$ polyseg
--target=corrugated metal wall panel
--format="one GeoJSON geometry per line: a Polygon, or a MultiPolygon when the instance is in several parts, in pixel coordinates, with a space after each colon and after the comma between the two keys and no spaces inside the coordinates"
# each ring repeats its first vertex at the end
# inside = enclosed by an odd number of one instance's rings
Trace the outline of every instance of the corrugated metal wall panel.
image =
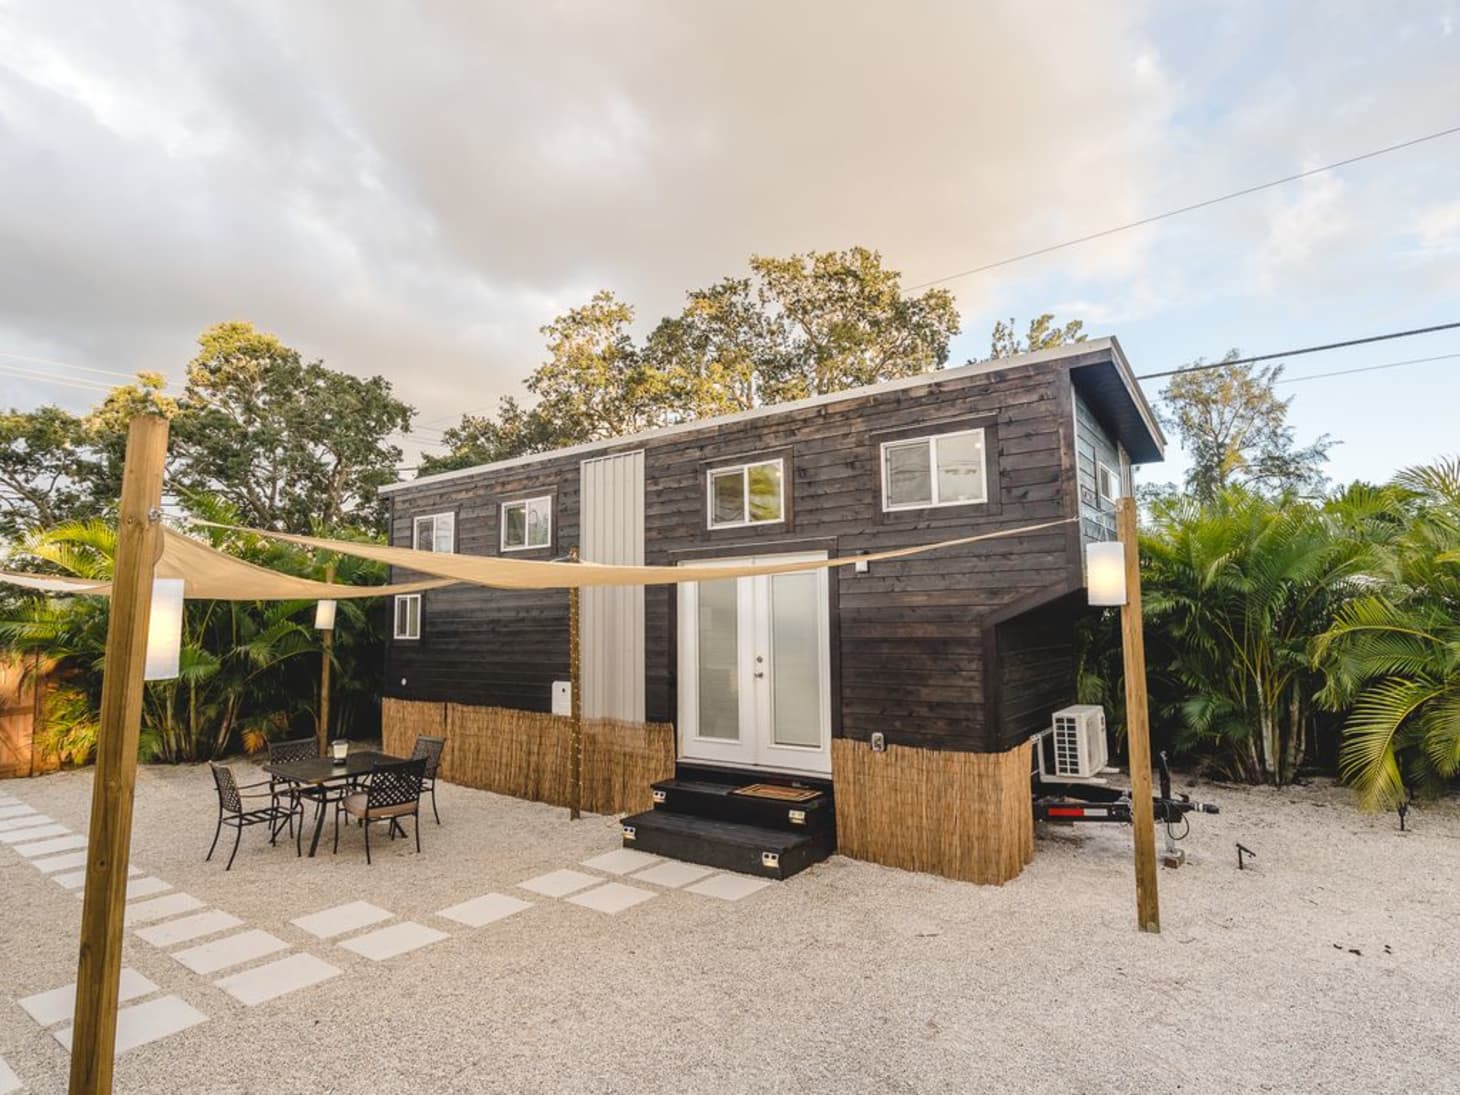
{"type": "MultiPolygon", "coordinates": [[[[584,715],[640,722],[645,719],[645,615],[643,586],[583,589],[581,605],[583,700],[584,715]]],[[[581,558],[593,562],[638,565],[644,564],[644,457],[643,450],[582,461],[580,498],[581,558]]]]}

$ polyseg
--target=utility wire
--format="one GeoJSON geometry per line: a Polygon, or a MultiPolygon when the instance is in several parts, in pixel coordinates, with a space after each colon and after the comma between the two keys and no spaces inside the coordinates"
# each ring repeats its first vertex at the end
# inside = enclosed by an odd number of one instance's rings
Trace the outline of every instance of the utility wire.
{"type": "Polygon", "coordinates": [[[988,271],[1127,231],[1256,193],[1448,136],[1460,133],[1460,125],[1353,156],[1304,171],[1250,186],[1116,226],[910,286],[907,291],[915,291],[988,271]]]}
{"type": "Polygon", "coordinates": [[[1460,329],[1460,321],[1443,324],[1312,346],[1230,360],[1196,364],[1163,371],[1136,375],[1136,379],[1143,380],[1168,377],[1191,372],[1204,371],[1291,357],[1455,329],[1460,329]]]}
{"type": "Polygon", "coordinates": [[[1460,359],[1460,352],[1429,357],[1404,360],[1302,376],[1279,378],[1276,383],[1285,384],[1344,376],[1391,369],[1399,367],[1455,359],[1460,359]]]}
{"type": "Polygon", "coordinates": [[[0,351],[0,358],[6,358],[47,365],[53,365],[61,368],[105,375],[122,377],[128,379],[135,379],[135,373],[131,373],[108,369],[85,366],[67,362],[4,351],[0,351]]]}
{"type": "Polygon", "coordinates": [[[97,381],[74,377],[59,377],[53,374],[28,371],[0,363],[0,378],[12,378],[69,387],[98,392],[110,392],[113,386],[97,381]]]}

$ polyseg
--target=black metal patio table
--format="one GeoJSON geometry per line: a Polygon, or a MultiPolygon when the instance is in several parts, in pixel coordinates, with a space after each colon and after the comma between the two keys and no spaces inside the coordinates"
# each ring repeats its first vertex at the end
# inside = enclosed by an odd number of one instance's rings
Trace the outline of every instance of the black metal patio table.
{"type": "Polygon", "coordinates": [[[278,779],[293,784],[314,789],[317,794],[304,796],[314,800],[316,804],[316,819],[309,852],[310,858],[315,856],[323,828],[328,803],[332,800],[328,792],[335,787],[342,788],[352,780],[368,775],[377,763],[399,762],[402,758],[371,750],[350,752],[342,765],[327,757],[288,761],[264,765],[263,770],[278,779]]]}

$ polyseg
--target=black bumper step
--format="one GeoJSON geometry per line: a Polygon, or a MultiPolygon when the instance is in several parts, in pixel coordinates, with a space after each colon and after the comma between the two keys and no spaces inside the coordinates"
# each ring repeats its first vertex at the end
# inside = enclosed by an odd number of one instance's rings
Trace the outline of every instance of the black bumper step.
{"type": "Polygon", "coordinates": [[[828,857],[835,849],[835,832],[830,829],[814,832],[792,832],[662,810],[651,810],[623,818],[624,846],[653,854],[760,877],[785,879],[828,857]]]}
{"type": "Polygon", "coordinates": [[[657,782],[652,785],[654,809],[658,810],[796,833],[822,832],[834,828],[834,807],[830,794],[813,788],[805,788],[815,796],[800,802],[740,794],[736,791],[744,782],[713,782],[681,778],[657,782]]]}

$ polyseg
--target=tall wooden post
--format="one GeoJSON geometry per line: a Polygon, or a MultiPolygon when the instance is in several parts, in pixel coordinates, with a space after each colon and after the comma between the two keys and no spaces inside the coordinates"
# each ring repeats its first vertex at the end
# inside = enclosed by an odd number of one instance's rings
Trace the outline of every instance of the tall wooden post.
{"type": "MultiPolygon", "coordinates": [[[[329,745],[330,687],[333,640],[333,627],[323,629],[322,640],[322,656],[319,713],[317,734],[318,740],[318,750],[321,757],[328,755],[329,745]]],[[[326,567],[325,581],[333,584],[335,573],[335,562],[331,561],[326,567]]]]}
{"type": "MultiPolygon", "coordinates": [[[[581,817],[582,775],[581,632],[581,589],[575,585],[569,591],[571,724],[570,739],[570,820],[577,820],[581,817]]],[[[570,561],[578,562],[578,550],[575,546],[569,553],[570,561]]]]}
{"type": "Polygon", "coordinates": [[[162,417],[142,414],[130,423],[123,473],[92,796],[78,966],[69,1091],[73,1095],[104,1095],[112,1089],[119,979],[138,744],[144,686],[143,677],[155,563],[161,550],[160,504],[169,423],[162,417]]]}
{"type": "Polygon", "coordinates": [[[1122,630],[1127,721],[1127,737],[1130,767],[1138,927],[1143,931],[1159,933],[1160,925],[1149,732],[1146,665],[1144,651],[1137,512],[1135,499],[1123,496],[1117,503],[1117,534],[1124,547],[1126,602],[1122,609],[1122,630]]]}

